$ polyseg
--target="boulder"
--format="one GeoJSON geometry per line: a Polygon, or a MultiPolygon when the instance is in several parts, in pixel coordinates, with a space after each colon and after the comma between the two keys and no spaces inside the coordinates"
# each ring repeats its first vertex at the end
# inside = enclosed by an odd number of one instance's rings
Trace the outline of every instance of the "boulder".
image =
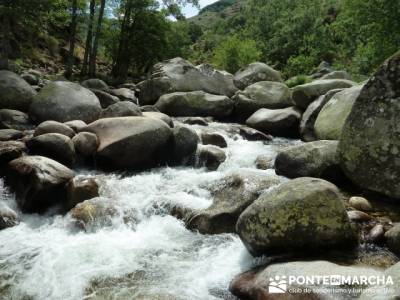
{"type": "Polygon", "coordinates": [[[317,80],[305,84],[296,86],[297,87],[292,88],[292,98],[296,106],[297,106],[305,110],[308,106],[310,104],[320,96],[325,94],[329,91],[334,89],[354,87],[357,84],[349,80],[337,79],[327,79],[323,80],[321,79],[317,80]]]}
{"type": "Polygon", "coordinates": [[[277,176],[266,176],[264,172],[256,171],[240,171],[229,175],[215,184],[212,191],[213,197],[213,202],[210,207],[195,212],[189,220],[187,226],[191,229],[195,229],[204,234],[234,233],[237,220],[240,214],[253,202],[257,199],[261,192],[281,182],[277,176]]]}
{"type": "Polygon", "coordinates": [[[146,106],[141,106],[140,109],[142,112],[161,112],[153,105],[144,105],[146,106]]]}
{"type": "Polygon", "coordinates": [[[74,146],[76,153],[85,157],[94,157],[97,151],[97,150],[99,143],[97,136],[93,133],[87,132],[81,132],[72,138],[72,142],[74,146]]]}
{"type": "Polygon", "coordinates": [[[215,146],[209,145],[205,146],[200,147],[198,155],[198,162],[197,162],[200,167],[206,167],[208,170],[213,171],[217,170],[220,164],[222,164],[226,159],[226,155],[224,151],[220,148],[215,146]]]}
{"type": "Polygon", "coordinates": [[[168,115],[177,117],[182,116],[210,116],[218,118],[222,118],[230,116],[234,107],[234,101],[225,96],[215,95],[210,94],[200,91],[196,91],[194,92],[178,92],[161,96],[155,106],[162,112],[168,115]]]}
{"type": "Polygon", "coordinates": [[[63,123],[75,131],[76,133],[80,132],[83,128],[87,126],[88,125],[84,122],[80,120],[72,120],[74,121],[70,121],[63,123]]]}
{"type": "Polygon", "coordinates": [[[177,163],[184,163],[189,161],[195,154],[200,140],[198,135],[194,130],[182,125],[178,125],[173,128],[173,149],[172,160],[177,163]]]}
{"type": "Polygon", "coordinates": [[[159,112],[143,112],[143,116],[146,117],[161,120],[165,122],[169,127],[173,128],[174,126],[173,120],[167,115],[163,113],[159,112]]]}
{"type": "Polygon", "coordinates": [[[233,99],[235,102],[235,115],[240,119],[245,119],[258,110],[262,108],[277,109],[289,107],[293,105],[291,98],[291,90],[284,84],[279,82],[265,81],[260,81],[249,86],[243,91],[237,92],[233,99]]]}
{"type": "Polygon", "coordinates": [[[348,284],[340,280],[340,277],[347,278],[375,277],[383,278],[383,272],[367,266],[356,266],[341,265],[327,261],[319,260],[317,261],[295,261],[271,264],[260,270],[253,270],[240,274],[234,278],[230,285],[230,290],[233,294],[241,299],[264,300],[270,299],[311,300],[323,300],[334,299],[338,300],[355,299],[359,296],[359,291],[368,287],[363,284],[355,282],[348,284]],[[308,284],[301,279],[308,278],[327,278],[328,280],[321,280],[316,284],[308,284]],[[333,285],[330,280],[331,277],[338,279],[333,285]],[[281,278],[283,279],[283,285],[278,285],[281,278]],[[297,278],[298,282],[293,280],[297,278]]]}
{"type": "Polygon", "coordinates": [[[315,122],[320,112],[326,103],[338,92],[342,91],[342,89],[334,89],[319,97],[309,105],[303,114],[300,124],[300,133],[302,141],[309,142],[314,141],[318,139],[315,132],[315,122]]]}
{"type": "Polygon", "coordinates": [[[255,129],[245,126],[241,126],[239,130],[239,134],[245,139],[251,141],[270,141],[273,139],[271,135],[267,134],[265,134],[255,129]]]}
{"type": "Polygon", "coordinates": [[[217,133],[215,133],[203,132],[201,135],[201,140],[203,145],[214,145],[222,148],[226,148],[227,147],[227,143],[224,137],[221,135],[217,133]]]}
{"type": "Polygon", "coordinates": [[[353,106],[355,101],[359,95],[361,90],[362,86],[354,86],[356,87],[349,88],[337,93],[324,105],[317,118],[315,122],[314,127],[315,133],[318,139],[333,140],[337,140],[341,138],[342,129],[349,114],[353,106]]]}
{"type": "Polygon", "coordinates": [[[37,127],[34,132],[34,136],[39,136],[43,134],[54,133],[58,133],[66,136],[71,138],[75,135],[75,131],[70,127],[66,124],[54,121],[47,121],[40,123],[37,127]]]}
{"type": "Polygon", "coordinates": [[[47,209],[51,206],[65,203],[66,199],[66,183],[73,178],[74,172],[63,165],[49,158],[38,156],[24,156],[11,161],[8,165],[6,177],[7,181],[15,192],[17,202],[21,209],[26,212],[41,212],[47,209]]]}
{"type": "Polygon", "coordinates": [[[57,133],[47,133],[34,137],[26,142],[27,147],[31,154],[44,156],[55,160],[65,165],[70,166],[74,164],[76,156],[74,146],[70,138],[64,135],[57,133]]]}
{"type": "Polygon", "coordinates": [[[0,109],[10,109],[24,111],[28,110],[33,99],[37,92],[24,80],[16,74],[12,72],[4,70],[0,70],[0,109]]]}
{"type": "Polygon", "coordinates": [[[6,142],[0,142],[0,164],[1,166],[17,158],[21,157],[23,153],[27,151],[25,144],[26,143],[15,141],[8,141],[6,142]]]}
{"type": "Polygon", "coordinates": [[[16,140],[20,139],[25,135],[21,131],[13,129],[0,129],[0,141],[5,141],[16,140]]]}
{"type": "Polygon", "coordinates": [[[258,130],[267,134],[271,134],[276,136],[291,137],[298,137],[299,133],[299,123],[302,115],[300,110],[295,107],[291,107],[283,109],[277,109],[273,110],[269,109],[261,109],[256,112],[252,115],[246,120],[246,125],[258,130]]]}
{"type": "Polygon", "coordinates": [[[274,167],[274,163],[275,159],[270,156],[272,155],[261,155],[257,157],[255,162],[257,170],[258,169],[264,170],[273,169],[274,167]]]}
{"type": "Polygon", "coordinates": [[[112,95],[117,97],[122,101],[128,101],[138,104],[138,100],[135,95],[135,92],[129,89],[125,88],[120,88],[116,89],[111,89],[107,91],[112,95]]]}
{"type": "Polygon", "coordinates": [[[99,186],[93,178],[87,178],[80,176],[76,176],[68,182],[67,191],[67,197],[66,210],[70,210],[78,204],[87,200],[94,198],[99,197],[99,186]]]}
{"type": "Polygon", "coordinates": [[[95,89],[91,89],[92,92],[96,95],[99,100],[100,104],[102,108],[106,108],[109,107],[109,106],[119,102],[120,100],[119,98],[110,94],[105,91],[95,89]]]}
{"type": "Polygon", "coordinates": [[[275,160],[275,166],[276,174],[290,178],[305,177],[311,177],[322,178],[334,182],[341,182],[345,177],[340,168],[337,152],[338,141],[332,141],[322,140],[288,147],[279,152],[275,160]]]}
{"type": "Polygon", "coordinates": [[[236,72],[234,78],[234,83],[236,87],[242,90],[254,83],[262,81],[270,81],[281,82],[282,78],[280,73],[264,63],[258,62],[254,62],[256,63],[252,63],[236,72]]]}
{"type": "Polygon", "coordinates": [[[385,233],[385,238],[388,246],[391,251],[397,254],[400,254],[400,223],[397,223],[390,229],[385,233]]]}
{"type": "Polygon", "coordinates": [[[400,199],[400,163],[399,156],[400,150],[398,142],[400,131],[400,106],[399,102],[400,92],[398,81],[400,74],[400,51],[383,64],[369,81],[365,84],[356,100],[343,128],[338,148],[342,168],[350,180],[361,188],[377,192],[393,198],[400,199]]]}
{"type": "Polygon", "coordinates": [[[19,223],[19,218],[16,212],[11,209],[4,204],[0,204],[0,230],[1,230],[18,225],[19,223]]]}
{"type": "Polygon", "coordinates": [[[339,79],[352,80],[352,78],[350,74],[348,72],[344,71],[333,71],[321,77],[321,79],[339,79]]]}
{"type": "Polygon", "coordinates": [[[99,140],[99,145],[96,155],[100,164],[106,167],[114,169],[135,169],[150,166],[154,166],[166,161],[168,155],[170,154],[168,150],[172,135],[172,131],[166,123],[160,120],[143,117],[123,117],[119,118],[113,118],[101,119],[88,125],[84,130],[96,134],[99,140]]]}
{"type": "Polygon", "coordinates": [[[342,249],[357,246],[357,238],[351,226],[339,191],[335,185],[320,179],[304,177],[286,182],[269,192],[263,194],[241,214],[236,225],[236,229],[241,239],[252,255],[257,256],[264,254],[303,253],[307,255],[319,252],[323,249],[342,249]]]}
{"type": "Polygon", "coordinates": [[[373,209],[371,203],[366,199],[362,197],[351,197],[349,200],[349,205],[355,209],[362,211],[372,211],[373,209]]]}
{"type": "Polygon", "coordinates": [[[21,78],[27,82],[29,84],[33,86],[37,86],[39,83],[39,78],[32,74],[27,73],[23,73],[22,75],[21,73],[21,78]]]}
{"type": "Polygon", "coordinates": [[[0,129],[8,129],[23,130],[27,130],[32,129],[32,126],[29,121],[29,116],[25,113],[20,111],[8,109],[0,109],[0,129]]]}
{"type": "Polygon", "coordinates": [[[142,113],[137,105],[129,101],[121,101],[116,103],[109,106],[101,112],[100,117],[101,118],[110,118],[119,117],[138,116],[142,116],[142,113]]]}
{"type": "Polygon", "coordinates": [[[31,105],[29,114],[33,121],[39,123],[48,120],[52,120],[60,122],[65,122],[73,120],[81,120],[87,123],[98,119],[101,111],[101,106],[97,97],[89,90],[75,83],[58,81],[56,82],[52,82],[46,85],[33,100],[31,105]]]}
{"type": "Polygon", "coordinates": [[[103,81],[104,80],[94,78],[92,79],[88,79],[82,82],[81,85],[86,88],[88,89],[105,90],[109,89],[108,85],[103,81]]]}
{"type": "Polygon", "coordinates": [[[139,96],[141,105],[154,104],[161,95],[169,93],[178,92],[205,91],[204,92],[217,95],[224,95],[230,97],[238,90],[233,83],[233,76],[228,73],[216,70],[210,65],[206,65],[194,66],[189,62],[181,58],[175,58],[154,65],[150,79],[137,85],[140,90],[139,96]]]}

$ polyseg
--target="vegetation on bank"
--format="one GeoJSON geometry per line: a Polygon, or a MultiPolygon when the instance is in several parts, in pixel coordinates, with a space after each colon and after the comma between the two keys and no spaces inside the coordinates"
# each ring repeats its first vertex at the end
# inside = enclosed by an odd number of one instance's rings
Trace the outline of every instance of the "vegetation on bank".
{"type": "Polygon", "coordinates": [[[309,74],[323,59],[338,68],[347,70],[356,76],[371,74],[380,63],[400,48],[400,2],[388,0],[322,0],[275,0],[219,1],[203,9],[197,17],[185,20],[180,10],[183,4],[198,1],[164,1],[163,6],[154,0],[11,0],[0,3],[0,20],[2,25],[0,31],[1,56],[22,62],[29,60],[45,67],[52,59],[57,58],[64,64],[67,75],[71,73],[93,77],[98,69],[123,80],[130,76],[135,77],[145,74],[155,62],[178,56],[188,59],[195,63],[210,63],[220,68],[233,72],[253,61],[260,60],[282,71],[286,79],[299,74],[309,74]],[[198,19],[208,13],[207,26],[198,19]]]}

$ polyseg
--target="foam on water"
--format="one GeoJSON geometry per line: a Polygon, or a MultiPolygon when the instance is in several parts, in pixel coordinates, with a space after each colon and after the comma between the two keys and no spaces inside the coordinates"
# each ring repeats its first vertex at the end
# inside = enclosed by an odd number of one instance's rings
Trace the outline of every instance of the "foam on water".
{"type": "MultiPolygon", "coordinates": [[[[135,211],[136,225],[132,226],[116,216],[112,225],[89,232],[81,232],[74,227],[70,216],[53,216],[21,215],[21,225],[0,231],[0,299],[129,299],[226,299],[229,282],[237,274],[251,267],[253,261],[238,237],[232,234],[212,235],[203,235],[187,230],[182,222],[167,214],[163,207],[182,206],[199,209],[208,207],[213,202],[209,188],[215,181],[240,168],[253,168],[256,157],[261,154],[275,156],[277,149],[292,142],[277,139],[267,145],[260,142],[249,142],[228,133],[230,125],[214,123],[208,128],[223,134],[228,143],[228,160],[215,172],[207,172],[203,169],[165,167],[125,177],[115,174],[93,174],[101,187],[101,196],[113,199],[117,209],[121,211],[135,211]]],[[[2,191],[0,201],[16,209],[14,197],[1,185],[2,191]]],[[[274,171],[261,171],[267,176],[274,171]]],[[[201,127],[193,126],[199,131],[201,127]]]]}

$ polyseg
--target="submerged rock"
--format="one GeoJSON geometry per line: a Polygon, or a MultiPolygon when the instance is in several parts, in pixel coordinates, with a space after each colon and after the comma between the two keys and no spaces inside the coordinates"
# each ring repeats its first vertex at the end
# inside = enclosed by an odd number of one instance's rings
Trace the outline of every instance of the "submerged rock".
{"type": "Polygon", "coordinates": [[[18,225],[19,223],[19,218],[16,212],[11,209],[5,205],[1,203],[0,208],[0,230],[1,230],[18,225]]]}
{"type": "Polygon", "coordinates": [[[398,79],[400,75],[400,51],[384,63],[367,83],[363,87],[344,125],[339,145],[339,152],[342,168],[351,181],[361,188],[377,192],[393,198],[400,199],[400,162],[399,158],[400,146],[398,142],[400,134],[400,91],[398,79]]]}
{"type": "Polygon", "coordinates": [[[199,149],[198,158],[198,165],[201,167],[205,166],[208,170],[213,171],[217,170],[220,164],[222,164],[226,159],[226,155],[224,151],[220,148],[212,145],[206,145],[208,146],[203,146],[199,149]]]}
{"type": "Polygon", "coordinates": [[[243,242],[252,255],[257,256],[264,254],[302,253],[308,256],[323,249],[350,248],[357,245],[357,238],[351,227],[340,193],[336,186],[324,180],[314,178],[302,177],[282,184],[273,190],[262,195],[241,214],[236,225],[236,229],[243,242]]]}
{"type": "Polygon", "coordinates": [[[227,147],[227,143],[224,137],[221,135],[217,133],[203,132],[201,135],[201,140],[204,145],[213,145],[217,146],[221,148],[225,148],[227,147]]]}
{"type": "Polygon", "coordinates": [[[250,64],[236,72],[234,78],[234,82],[235,86],[242,90],[254,83],[262,81],[270,81],[281,82],[282,78],[280,73],[264,63],[259,62],[255,62],[250,64]]]}
{"type": "Polygon", "coordinates": [[[96,181],[92,178],[88,178],[77,176],[68,182],[67,191],[67,200],[66,209],[69,210],[76,206],[78,204],[86,200],[94,198],[99,197],[99,187],[96,181]]]}

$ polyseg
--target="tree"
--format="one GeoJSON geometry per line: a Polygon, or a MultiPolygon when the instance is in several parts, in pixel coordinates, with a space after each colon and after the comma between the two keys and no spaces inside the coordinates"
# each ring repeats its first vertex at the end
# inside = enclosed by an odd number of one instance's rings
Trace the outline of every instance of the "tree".
{"type": "Polygon", "coordinates": [[[82,65],[81,76],[85,76],[87,73],[87,69],[89,62],[90,54],[92,53],[92,49],[93,29],[93,25],[94,21],[96,4],[96,0],[90,0],[90,6],[89,11],[90,9],[90,14],[87,33],[85,48],[84,59],[82,65]]]}
{"type": "Polygon", "coordinates": [[[78,1],[76,0],[72,0],[72,6],[71,23],[70,27],[69,48],[69,53],[67,62],[65,75],[67,78],[71,77],[73,71],[75,47],[76,37],[77,21],[78,1]]]}
{"type": "Polygon", "coordinates": [[[90,76],[94,77],[96,72],[96,62],[98,49],[100,36],[101,32],[103,19],[106,1],[107,0],[101,0],[100,8],[97,25],[93,46],[90,58],[89,72],[90,76]]]}

